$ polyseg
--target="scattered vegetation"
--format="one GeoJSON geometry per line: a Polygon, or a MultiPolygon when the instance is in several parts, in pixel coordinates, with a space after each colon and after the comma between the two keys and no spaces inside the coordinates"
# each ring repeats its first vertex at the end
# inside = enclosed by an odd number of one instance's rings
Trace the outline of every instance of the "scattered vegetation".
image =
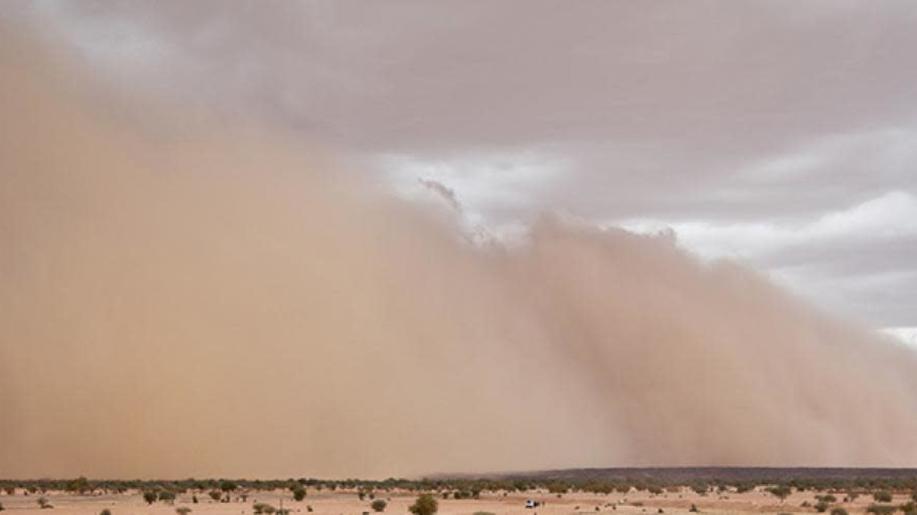
{"type": "Polygon", "coordinates": [[[874,515],[890,515],[897,511],[897,507],[893,505],[887,505],[873,504],[868,507],[866,511],[874,515]]]}

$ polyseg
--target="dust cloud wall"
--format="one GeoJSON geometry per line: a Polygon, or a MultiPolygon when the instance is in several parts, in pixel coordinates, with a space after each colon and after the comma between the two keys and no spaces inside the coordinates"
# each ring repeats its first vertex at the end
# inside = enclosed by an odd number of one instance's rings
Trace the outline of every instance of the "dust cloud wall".
{"type": "Polygon", "coordinates": [[[105,87],[93,85],[91,71],[0,26],[0,477],[379,476],[577,466],[714,464],[721,465],[917,465],[917,361],[912,350],[881,340],[866,330],[819,314],[751,271],[730,263],[702,264],[679,249],[669,237],[645,237],[545,215],[521,245],[471,245],[450,217],[400,201],[280,131],[122,98],[108,103],[105,87]]]}

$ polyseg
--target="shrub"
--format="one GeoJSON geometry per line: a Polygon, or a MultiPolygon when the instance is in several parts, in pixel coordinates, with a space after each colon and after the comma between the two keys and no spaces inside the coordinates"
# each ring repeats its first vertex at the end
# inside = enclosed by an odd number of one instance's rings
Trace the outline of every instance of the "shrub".
{"type": "Polygon", "coordinates": [[[110,510],[108,509],[103,509],[100,513],[100,515],[112,515],[110,510]]]}
{"type": "Polygon", "coordinates": [[[293,488],[293,492],[292,490],[294,500],[298,501],[302,501],[306,497],[307,493],[306,489],[301,485],[293,488]]]}
{"type": "Polygon", "coordinates": [[[193,494],[192,497],[192,503],[197,504],[199,501],[196,495],[193,494]]]}
{"type": "Polygon", "coordinates": [[[42,496],[37,499],[37,502],[41,509],[49,509],[53,508],[53,505],[51,505],[47,498],[43,496],[42,496]]]}
{"type": "Polygon", "coordinates": [[[873,493],[873,497],[876,502],[892,502],[892,494],[887,491],[877,491],[873,493]]]}
{"type": "Polygon", "coordinates": [[[158,499],[158,493],[153,490],[145,490],[142,494],[143,498],[145,502],[150,505],[158,499]]]}
{"type": "Polygon", "coordinates": [[[265,514],[270,515],[276,511],[274,507],[269,504],[265,503],[255,503],[253,506],[254,513],[257,515],[265,514]]]}
{"type": "Polygon", "coordinates": [[[211,490],[208,494],[211,498],[211,499],[215,501],[219,501],[222,497],[222,492],[219,490],[211,490]]]}
{"type": "Polygon", "coordinates": [[[438,503],[432,495],[428,494],[421,494],[416,500],[414,504],[409,507],[410,512],[415,515],[432,515],[436,513],[438,509],[438,503]]]}
{"type": "Polygon", "coordinates": [[[771,487],[767,488],[766,491],[777,497],[782,501],[786,499],[792,492],[792,488],[786,485],[778,485],[771,487]]]}
{"type": "Polygon", "coordinates": [[[820,501],[814,505],[815,510],[820,513],[824,513],[828,509],[829,505],[826,501],[820,501]]]}
{"type": "Polygon", "coordinates": [[[228,493],[233,491],[237,489],[237,485],[235,482],[227,480],[222,480],[219,486],[221,491],[228,493]]]}
{"type": "Polygon", "coordinates": [[[386,501],[381,499],[375,499],[371,504],[371,508],[376,512],[383,512],[385,509],[387,505],[386,501]]]}
{"type": "Polygon", "coordinates": [[[495,515],[495,514],[491,512],[482,511],[478,511],[473,514],[474,515],[495,515]]]}
{"type": "Polygon", "coordinates": [[[188,515],[192,510],[191,508],[184,506],[179,507],[175,508],[176,513],[179,515],[188,515]]]}
{"type": "Polygon", "coordinates": [[[176,492],[169,490],[163,490],[158,493],[158,499],[164,502],[173,503],[176,498],[176,492]]]}
{"type": "Polygon", "coordinates": [[[689,512],[695,513],[699,513],[699,511],[696,505],[695,504],[691,504],[691,506],[689,510],[689,512]]]}
{"type": "Polygon", "coordinates": [[[830,514],[833,515],[848,515],[848,513],[846,509],[840,507],[836,507],[831,510],[830,514]]]}
{"type": "Polygon", "coordinates": [[[867,508],[866,512],[876,515],[890,515],[897,511],[897,507],[892,505],[884,505],[872,504],[867,508]]]}
{"type": "Polygon", "coordinates": [[[2,511],[6,508],[4,508],[2,503],[0,503],[0,511],[2,511]]]}

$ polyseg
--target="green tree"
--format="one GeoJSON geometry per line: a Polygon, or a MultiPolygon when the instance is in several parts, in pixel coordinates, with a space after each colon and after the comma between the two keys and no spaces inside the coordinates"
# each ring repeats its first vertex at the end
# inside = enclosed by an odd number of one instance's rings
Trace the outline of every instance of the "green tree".
{"type": "Polygon", "coordinates": [[[415,515],[434,515],[438,509],[438,503],[434,497],[430,494],[427,493],[419,495],[414,504],[409,507],[410,512],[415,515]]]}
{"type": "Polygon", "coordinates": [[[292,490],[294,500],[298,501],[302,501],[307,495],[307,490],[301,485],[296,485],[292,490]]]}
{"type": "Polygon", "coordinates": [[[375,499],[371,504],[371,508],[376,512],[383,512],[385,509],[387,505],[386,501],[381,499],[375,499]]]}
{"type": "Polygon", "coordinates": [[[235,482],[227,480],[222,480],[219,486],[222,491],[228,494],[236,490],[238,486],[235,482]]]}
{"type": "Polygon", "coordinates": [[[145,490],[142,495],[145,502],[147,502],[150,506],[154,502],[159,498],[158,493],[154,490],[145,490]]]}

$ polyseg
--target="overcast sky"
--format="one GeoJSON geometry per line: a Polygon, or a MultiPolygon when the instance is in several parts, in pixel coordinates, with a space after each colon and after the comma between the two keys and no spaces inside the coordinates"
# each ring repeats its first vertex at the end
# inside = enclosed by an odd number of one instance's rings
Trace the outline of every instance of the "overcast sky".
{"type": "Polygon", "coordinates": [[[544,211],[556,211],[604,225],[621,225],[639,231],[673,230],[682,246],[706,258],[728,257],[746,262],[829,311],[858,318],[878,328],[917,328],[917,25],[917,2],[777,1],[536,2],[519,0],[495,2],[184,2],[39,2],[20,5],[47,35],[69,44],[118,85],[253,116],[296,131],[306,143],[324,145],[406,196],[437,195],[456,205],[469,224],[483,226],[495,234],[512,234],[544,211]]]}

